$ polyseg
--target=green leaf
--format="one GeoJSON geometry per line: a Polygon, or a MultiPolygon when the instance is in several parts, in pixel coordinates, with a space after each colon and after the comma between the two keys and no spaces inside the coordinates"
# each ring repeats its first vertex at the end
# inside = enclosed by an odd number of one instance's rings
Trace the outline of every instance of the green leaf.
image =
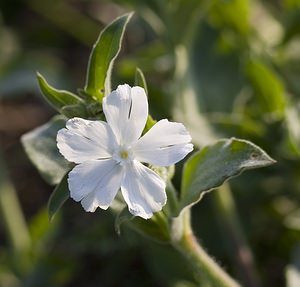
{"type": "Polygon", "coordinates": [[[132,220],[134,217],[134,215],[133,215],[129,212],[127,207],[124,207],[122,211],[118,214],[115,220],[115,230],[118,235],[120,235],[121,231],[121,224],[128,221],[132,220]]]}
{"type": "Polygon", "coordinates": [[[120,50],[123,37],[126,26],[133,13],[128,13],[118,18],[106,27],[101,33],[91,53],[88,66],[88,70],[86,82],[85,91],[89,94],[96,100],[102,102],[102,97],[109,95],[110,91],[110,82],[111,72],[115,58],[116,58],[120,50]]]}
{"type": "Polygon", "coordinates": [[[195,204],[202,198],[204,194],[218,187],[231,178],[238,175],[244,170],[266,166],[274,163],[275,161],[271,158],[260,148],[249,141],[232,138],[217,141],[215,144],[204,147],[203,149],[192,156],[185,165],[183,173],[182,187],[182,191],[178,209],[175,216],[178,216],[183,209],[187,207],[195,204]]]}
{"type": "Polygon", "coordinates": [[[138,232],[145,236],[150,238],[159,242],[169,242],[170,238],[167,225],[167,220],[164,214],[160,211],[153,214],[153,215],[150,219],[146,220],[143,219],[139,217],[134,217],[130,222],[129,220],[128,225],[138,232]]]}
{"type": "Polygon", "coordinates": [[[222,28],[227,27],[232,29],[245,36],[249,31],[249,23],[248,16],[249,4],[247,0],[232,0],[230,1],[215,1],[210,12],[211,16],[211,20],[217,25],[222,28]]]}
{"type": "MultiPolygon", "coordinates": [[[[136,68],[135,79],[135,85],[138,86],[142,87],[145,91],[145,92],[148,97],[148,92],[146,80],[142,71],[140,68],[136,68]]],[[[144,135],[147,131],[151,129],[151,127],[157,122],[151,118],[150,113],[147,118],[147,121],[144,129],[142,135],[144,135]]]]}
{"type": "Polygon", "coordinates": [[[146,94],[148,97],[148,92],[147,85],[144,75],[141,69],[140,68],[136,68],[135,79],[135,85],[144,88],[146,94]]]}
{"type": "Polygon", "coordinates": [[[58,130],[65,127],[66,120],[60,116],[56,116],[47,123],[23,135],[21,139],[24,148],[29,158],[38,170],[43,177],[49,184],[53,185],[58,184],[66,173],[70,168],[69,162],[65,160],[63,156],[59,153],[56,142],[56,137],[58,130]]]}
{"type": "Polygon", "coordinates": [[[146,220],[139,217],[134,216],[128,211],[128,207],[126,205],[121,211],[116,218],[115,223],[115,228],[116,232],[120,235],[120,230],[121,224],[125,223],[131,228],[143,235],[157,241],[162,242],[167,242],[170,240],[167,227],[167,221],[165,216],[162,212],[158,212],[154,213],[150,219],[146,220]]]}
{"type": "Polygon", "coordinates": [[[285,117],[285,123],[284,136],[282,141],[280,144],[280,149],[282,154],[286,157],[291,159],[295,157],[299,157],[300,153],[300,112],[298,107],[298,103],[296,103],[292,106],[287,107],[285,117]]]}
{"type": "Polygon", "coordinates": [[[67,178],[68,180],[68,174],[67,172],[61,181],[56,187],[51,195],[51,196],[48,202],[48,217],[51,222],[57,212],[68,198],[70,197],[70,191],[69,193],[68,183],[67,178]]]}
{"type": "Polygon", "coordinates": [[[273,71],[263,64],[257,61],[249,61],[246,68],[247,75],[250,81],[253,86],[255,93],[261,108],[262,112],[267,113],[274,113],[283,118],[285,110],[286,101],[283,83],[281,81],[273,71]]]}
{"type": "Polygon", "coordinates": [[[101,103],[97,102],[90,102],[86,107],[89,117],[92,118],[101,120],[105,120],[103,111],[101,103]]]}
{"type": "Polygon", "coordinates": [[[64,106],[73,105],[80,103],[84,103],[82,99],[76,95],[68,91],[62,90],[58,90],[54,88],[49,85],[41,74],[37,73],[37,75],[39,86],[43,94],[49,103],[58,111],[62,113],[63,113],[63,110],[62,110],[64,106]]]}
{"type": "Polygon", "coordinates": [[[82,96],[83,98],[87,98],[88,99],[92,97],[89,93],[87,93],[84,89],[78,88],[77,90],[78,94],[82,96]]]}
{"type": "Polygon", "coordinates": [[[47,208],[43,207],[37,214],[30,218],[29,224],[29,228],[31,237],[34,244],[38,244],[40,248],[41,247],[44,248],[55,238],[55,234],[57,234],[58,229],[60,226],[61,221],[59,216],[56,217],[54,221],[50,223],[49,220],[48,215],[47,208]],[[41,246],[44,245],[43,247],[41,246]]]}
{"type": "Polygon", "coordinates": [[[61,110],[62,114],[64,114],[66,117],[71,118],[76,117],[87,118],[87,114],[88,114],[86,106],[83,104],[79,103],[79,104],[72,105],[68,105],[64,106],[61,110]]]}

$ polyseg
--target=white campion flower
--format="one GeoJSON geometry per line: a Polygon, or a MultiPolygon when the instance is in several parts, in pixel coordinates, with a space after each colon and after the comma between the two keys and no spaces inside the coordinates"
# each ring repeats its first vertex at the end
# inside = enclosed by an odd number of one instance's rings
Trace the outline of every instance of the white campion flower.
{"type": "Polygon", "coordinates": [[[79,118],[73,118],[67,121],[66,127],[58,131],[57,138],[57,144],[60,152],[68,161],[78,163],[69,174],[68,181],[71,197],[76,201],[80,201],[86,211],[94,212],[97,207],[107,210],[120,188],[124,199],[128,206],[130,212],[134,215],[147,219],[151,217],[154,212],[160,211],[166,202],[165,183],[163,179],[151,169],[141,163],[146,163],[158,166],[168,166],[174,164],[182,159],[193,150],[193,146],[190,142],[191,137],[185,127],[181,123],[170,122],[166,119],[160,120],[144,135],[140,137],[147,121],[148,113],[148,101],[144,90],[140,87],[131,87],[126,84],[120,86],[107,97],[103,98],[103,109],[107,122],[101,121],[92,121],[79,118]]]}

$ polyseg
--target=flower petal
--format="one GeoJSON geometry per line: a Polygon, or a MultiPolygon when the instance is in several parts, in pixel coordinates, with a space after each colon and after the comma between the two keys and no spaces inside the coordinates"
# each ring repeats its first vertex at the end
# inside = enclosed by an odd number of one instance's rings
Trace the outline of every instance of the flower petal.
{"type": "Polygon", "coordinates": [[[155,172],[141,164],[140,162],[134,160],[132,163],[127,165],[124,177],[121,184],[121,189],[124,199],[128,205],[130,211],[133,215],[143,217],[141,218],[147,219],[151,217],[154,212],[160,211],[166,202],[165,183],[155,172]]]}
{"type": "Polygon", "coordinates": [[[68,182],[70,191],[70,196],[76,201],[81,201],[82,205],[86,211],[90,211],[93,212],[98,206],[103,209],[107,209],[114,198],[120,187],[124,172],[124,168],[111,159],[107,159],[103,160],[93,160],[87,161],[76,166],[69,174],[68,182]]]}
{"type": "Polygon", "coordinates": [[[105,114],[107,122],[111,127],[120,145],[121,144],[130,144],[136,141],[141,135],[146,123],[148,114],[148,106],[147,97],[144,90],[140,87],[135,87],[131,88],[129,85],[125,84],[126,85],[119,85],[117,90],[113,91],[109,96],[103,99],[103,110],[105,114]]]}
{"type": "Polygon", "coordinates": [[[106,158],[111,157],[114,148],[116,144],[116,140],[112,131],[108,124],[102,121],[92,121],[86,120],[79,118],[73,118],[67,121],[66,128],[60,129],[57,135],[57,145],[61,154],[69,161],[77,163],[81,163],[87,160],[96,159],[106,158]]]}
{"type": "Polygon", "coordinates": [[[193,145],[189,143],[191,142],[191,137],[186,129],[183,124],[179,123],[171,122],[165,119],[158,122],[142,137],[138,141],[133,148],[135,156],[137,160],[159,166],[168,166],[174,164],[179,161],[183,159],[187,154],[193,150],[193,145]]]}

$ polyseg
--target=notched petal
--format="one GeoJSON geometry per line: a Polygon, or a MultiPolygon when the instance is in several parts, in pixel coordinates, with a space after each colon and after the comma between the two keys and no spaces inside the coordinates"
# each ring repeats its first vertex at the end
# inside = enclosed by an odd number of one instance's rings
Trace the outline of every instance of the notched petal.
{"type": "MultiPolygon", "coordinates": [[[[89,206],[94,206],[99,207],[103,209],[107,209],[111,203],[120,188],[124,170],[121,166],[111,159],[105,160],[91,160],[76,166],[69,174],[68,181],[70,192],[70,196],[76,201],[80,201],[84,207],[89,206]]],[[[94,209],[91,207],[87,208],[90,209],[94,209]]]]}
{"type": "Polygon", "coordinates": [[[160,211],[165,204],[167,199],[165,191],[165,182],[155,172],[141,164],[140,162],[134,161],[129,165],[127,166],[124,178],[121,184],[121,190],[125,201],[128,205],[129,210],[133,215],[143,217],[141,218],[147,219],[151,218],[154,212],[160,211]]]}
{"type": "Polygon", "coordinates": [[[103,110],[105,114],[107,122],[111,127],[117,139],[120,144],[130,144],[138,140],[145,126],[147,120],[148,112],[148,104],[147,97],[143,88],[139,87],[131,87],[127,85],[119,85],[117,90],[113,91],[109,96],[103,99],[103,110]]]}
{"type": "Polygon", "coordinates": [[[181,160],[189,153],[193,150],[193,146],[190,142],[192,138],[182,123],[169,122],[169,121],[165,119],[158,122],[142,137],[138,141],[133,147],[137,160],[159,166],[168,166],[176,163],[181,160]]]}
{"type": "Polygon", "coordinates": [[[112,131],[109,126],[105,122],[101,121],[90,121],[79,118],[74,118],[67,121],[66,128],[60,129],[57,135],[57,145],[60,152],[67,160],[77,163],[81,163],[91,159],[108,158],[112,156],[112,152],[116,144],[116,141],[112,131]]]}

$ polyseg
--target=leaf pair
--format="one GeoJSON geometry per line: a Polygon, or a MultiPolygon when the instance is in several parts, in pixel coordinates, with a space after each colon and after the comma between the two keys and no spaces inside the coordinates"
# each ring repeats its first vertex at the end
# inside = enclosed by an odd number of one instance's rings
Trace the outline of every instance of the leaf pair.
{"type": "Polygon", "coordinates": [[[118,18],[109,25],[101,32],[97,41],[94,46],[89,59],[85,88],[83,90],[79,89],[80,97],[68,91],[62,90],[58,90],[50,86],[43,77],[37,72],[37,76],[40,88],[43,94],[50,104],[59,112],[69,118],[77,116],[85,118],[90,117],[96,117],[95,113],[90,113],[91,109],[88,108],[92,102],[97,102],[102,103],[102,98],[111,92],[110,84],[111,80],[111,73],[114,61],[119,54],[124,33],[128,22],[132,16],[133,13],[129,13],[118,18]]]}

